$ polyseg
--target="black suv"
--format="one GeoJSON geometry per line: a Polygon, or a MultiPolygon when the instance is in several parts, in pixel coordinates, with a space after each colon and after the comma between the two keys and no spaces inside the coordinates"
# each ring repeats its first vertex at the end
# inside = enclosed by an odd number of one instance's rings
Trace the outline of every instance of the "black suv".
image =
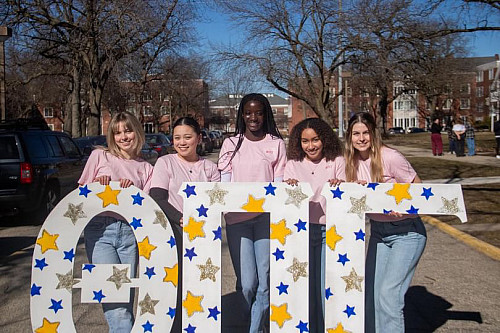
{"type": "Polygon", "coordinates": [[[82,172],[86,160],[70,136],[64,133],[51,131],[43,120],[16,119],[0,122],[0,216],[28,212],[40,213],[40,217],[44,218],[61,198],[77,187],[77,182],[82,172]]]}

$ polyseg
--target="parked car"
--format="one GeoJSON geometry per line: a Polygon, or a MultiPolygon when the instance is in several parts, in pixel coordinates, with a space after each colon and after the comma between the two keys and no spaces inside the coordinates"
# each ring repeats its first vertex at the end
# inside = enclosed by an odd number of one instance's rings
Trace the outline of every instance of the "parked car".
{"type": "Polygon", "coordinates": [[[146,143],[148,143],[150,147],[157,151],[160,157],[170,153],[174,153],[175,151],[170,140],[169,139],[165,134],[161,133],[156,133],[152,134],[146,134],[146,143]]]}
{"type": "Polygon", "coordinates": [[[405,134],[405,130],[401,127],[393,127],[388,129],[388,133],[391,135],[398,134],[405,134]]]}
{"type": "Polygon", "coordinates": [[[213,152],[214,147],[214,143],[209,134],[208,130],[206,129],[202,129],[201,132],[202,136],[202,140],[205,144],[205,148],[206,152],[211,153],[213,152]]]}
{"type": "Polygon", "coordinates": [[[59,200],[77,187],[79,178],[83,170],[86,159],[70,136],[62,132],[51,131],[43,119],[18,119],[0,122],[0,215],[13,215],[21,213],[35,213],[36,218],[44,218],[55,207],[59,200]]]}
{"type": "Polygon", "coordinates": [[[210,131],[209,134],[211,138],[214,143],[214,148],[219,149],[222,145],[223,139],[220,133],[216,131],[210,131]]]}
{"type": "Polygon", "coordinates": [[[407,132],[410,133],[420,133],[425,132],[425,129],[416,127],[411,127],[407,129],[407,132]]]}

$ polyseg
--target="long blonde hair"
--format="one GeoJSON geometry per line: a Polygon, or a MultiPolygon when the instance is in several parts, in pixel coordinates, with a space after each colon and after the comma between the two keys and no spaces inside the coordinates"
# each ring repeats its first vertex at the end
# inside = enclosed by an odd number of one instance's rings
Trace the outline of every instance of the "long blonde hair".
{"type": "Polygon", "coordinates": [[[138,119],[131,113],[125,111],[114,114],[109,124],[106,137],[107,144],[108,146],[106,150],[112,154],[118,157],[125,158],[120,149],[117,145],[113,134],[117,131],[120,123],[123,123],[125,127],[135,133],[135,143],[133,149],[134,154],[133,158],[141,156],[141,150],[145,142],[145,134],[142,126],[138,119]]]}
{"type": "Polygon", "coordinates": [[[353,126],[358,123],[362,123],[365,124],[369,131],[370,139],[370,146],[369,155],[371,162],[371,167],[370,174],[372,182],[383,182],[382,146],[384,146],[379,132],[376,127],[376,123],[374,117],[370,114],[366,112],[359,112],[350,118],[346,134],[345,149],[346,177],[348,182],[356,181],[357,179],[358,162],[360,158],[359,153],[354,147],[352,143],[352,136],[353,126]]]}

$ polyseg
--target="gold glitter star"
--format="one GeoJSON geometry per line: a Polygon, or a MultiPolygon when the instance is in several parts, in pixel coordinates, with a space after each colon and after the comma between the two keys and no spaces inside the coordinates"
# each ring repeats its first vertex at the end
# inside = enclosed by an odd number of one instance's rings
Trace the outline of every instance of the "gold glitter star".
{"type": "Polygon", "coordinates": [[[51,235],[44,229],[42,232],[42,237],[38,238],[36,242],[36,244],[40,245],[42,253],[42,254],[49,250],[58,250],[57,244],[56,243],[57,237],[58,239],[59,234],[55,234],[51,235]]]}
{"type": "Polygon", "coordinates": [[[293,258],[293,262],[292,266],[288,267],[286,270],[292,274],[294,282],[296,282],[301,276],[303,277],[307,277],[307,268],[308,262],[299,262],[297,258],[293,258]]]}
{"type": "Polygon", "coordinates": [[[351,333],[351,331],[348,331],[344,330],[342,323],[339,322],[336,328],[335,329],[331,328],[329,328],[327,329],[327,333],[351,333]]]}
{"type": "Polygon", "coordinates": [[[396,201],[396,204],[398,204],[404,199],[406,199],[411,200],[412,198],[410,194],[409,193],[410,184],[403,184],[395,183],[392,189],[386,192],[387,195],[395,196],[394,197],[396,201]]]}
{"type": "Polygon", "coordinates": [[[292,233],[292,231],[286,226],[286,222],[284,218],[277,223],[271,223],[270,225],[271,231],[270,235],[270,239],[276,239],[283,245],[285,245],[286,239],[286,237],[292,233]]]}
{"type": "Polygon", "coordinates": [[[203,229],[203,227],[205,223],[203,220],[197,221],[192,217],[190,217],[187,225],[185,225],[183,229],[186,234],[187,232],[189,240],[192,241],[197,237],[205,238],[205,233],[203,229]]]}
{"type": "Polygon", "coordinates": [[[210,199],[210,205],[212,205],[215,203],[219,203],[223,205],[225,205],[224,197],[229,192],[218,187],[218,183],[215,183],[215,184],[212,190],[207,190],[206,192],[208,195],[210,199]]]}
{"type": "Polygon", "coordinates": [[[86,216],[82,209],[83,207],[83,203],[81,203],[75,206],[74,204],[70,203],[68,205],[68,209],[64,214],[63,216],[66,217],[70,218],[73,224],[75,225],[78,219],[81,218],[85,218],[86,216]]]}
{"type": "Polygon", "coordinates": [[[306,199],[308,198],[308,196],[302,192],[301,187],[297,186],[292,189],[286,188],[285,189],[289,197],[287,199],[284,205],[293,204],[298,208],[300,208],[301,202],[306,199]]]}
{"type": "Polygon", "coordinates": [[[270,320],[276,322],[280,328],[282,328],[284,324],[285,321],[292,319],[292,316],[288,313],[287,309],[288,303],[284,303],[279,306],[278,306],[271,304],[271,311],[270,320]]]}
{"type": "Polygon", "coordinates": [[[110,186],[106,184],[105,189],[103,192],[97,193],[97,195],[103,202],[103,208],[106,207],[111,204],[118,205],[118,200],[117,198],[118,194],[122,191],[118,190],[112,190],[110,186]]]}
{"type": "Polygon", "coordinates": [[[458,208],[457,201],[458,203],[458,198],[454,198],[450,200],[447,199],[443,197],[441,197],[441,199],[443,203],[443,207],[441,207],[437,212],[451,214],[455,214],[462,211],[458,208]]]}
{"type": "Polygon", "coordinates": [[[182,303],[183,306],[186,310],[189,318],[190,317],[196,312],[202,312],[204,311],[202,306],[201,305],[201,301],[203,300],[204,296],[194,296],[188,289],[186,298],[182,303]]]}
{"type": "Polygon", "coordinates": [[[151,252],[157,248],[157,247],[149,243],[149,237],[147,236],[140,242],[138,242],[138,246],[139,256],[142,256],[149,260],[151,255],[151,252]]]}
{"type": "Polygon", "coordinates": [[[58,286],[57,284],[56,289],[63,289],[63,288],[70,292],[72,292],[72,286],[80,282],[80,280],[78,279],[74,279],[72,270],[69,271],[69,272],[63,275],[63,274],[56,273],[56,275],[59,281],[58,286]]]}
{"type": "Polygon", "coordinates": [[[362,284],[361,284],[365,277],[359,276],[357,274],[353,267],[351,271],[348,276],[341,276],[341,278],[345,281],[346,285],[345,292],[347,292],[354,289],[359,290],[357,291],[362,292],[362,284]]]}
{"type": "Polygon", "coordinates": [[[128,267],[122,270],[118,269],[117,267],[113,266],[113,273],[107,280],[107,281],[114,282],[116,286],[117,289],[120,289],[123,283],[131,283],[131,280],[127,277],[128,267]]]}
{"type": "Polygon", "coordinates": [[[326,233],[326,243],[331,250],[334,251],[335,251],[336,243],[344,238],[336,233],[336,227],[334,224],[326,233]]]}
{"type": "Polygon", "coordinates": [[[207,260],[205,265],[197,265],[197,266],[200,270],[201,274],[200,277],[200,281],[201,281],[208,278],[214,282],[216,282],[216,274],[220,269],[220,267],[213,265],[210,256],[207,260]]]}
{"type": "Polygon", "coordinates": [[[246,210],[248,212],[264,212],[263,208],[262,207],[264,203],[265,199],[256,199],[251,195],[248,196],[248,201],[244,206],[243,204],[242,209],[246,210]]]}
{"type": "Polygon", "coordinates": [[[156,217],[153,223],[154,224],[159,224],[165,229],[167,229],[168,221],[164,213],[160,210],[154,210],[156,217]]]}
{"type": "Polygon", "coordinates": [[[165,272],[165,276],[163,280],[163,282],[170,282],[175,286],[177,287],[178,281],[178,264],[176,264],[172,267],[164,267],[165,272]]]}
{"type": "Polygon", "coordinates": [[[60,322],[52,322],[48,321],[44,316],[42,326],[36,329],[35,332],[36,333],[57,333],[57,330],[60,324],[60,322]]]}
{"type": "Polygon", "coordinates": [[[350,198],[352,206],[349,210],[348,213],[355,213],[361,218],[363,218],[363,214],[367,211],[372,209],[370,207],[366,205],[366,196],[365,194],[362,198],[358,199],[351,197],[350,198]]]}
{"type": "Polygon", "coordinates": [[[159,303],[159,300],[155,300],[151,299],[151,298],[148,293],[147,293],[142,301],[140,301],[138,305],[141,308],[140,315],[142,315],[146,313],[149,313],[155,315],[155,311],[154,308],[157,303],[159,303]]]}

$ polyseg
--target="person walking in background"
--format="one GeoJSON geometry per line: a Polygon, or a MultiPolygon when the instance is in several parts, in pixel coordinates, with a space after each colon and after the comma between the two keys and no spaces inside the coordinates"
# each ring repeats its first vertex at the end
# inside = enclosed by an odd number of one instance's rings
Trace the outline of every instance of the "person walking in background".
{"type": "Polygon", "coordinates": [[[338,185],[341,181],[345,181],[345,165],[342,153],[342,146],[337,136],[326,122],[318,118],[308,118],[295,125],[291,132],[287,152],[288,160],[285,169],[284,178],[288,185],[297,185],[299,181],[309,183],[315,193],[309,202],[309,325],[309,332],[325,332],[324,320],[325,302],[325,255],[326,233],[326,200],[321,194],[324,184],[328,182],[333,186],[338,185]]]}
{"type": "MultiPolygon", "coordinates": [[[[225,139],[220,151],[218,166],[221,173],[221,182],[282,182],[286,161],[286,151],[285,144],[277,128],[270,103],[264,95],[252,93],[243,97],[240,103],[237,114],[235,136],[225,139]]],[[[263,332],[268,315],[269,305],[269,274],[270,270],[269,253],[270,249],[269,232],[269,213],[227,213],[225,216],[228,245],[237,280],[236,285],[236,293],[241,297],[244,307],[243,320],[249,320],[249,333],[263,332]]]]}
{"type": "Polygon", "coordinates": [[[443,146],[441,134],[442,128],[443,128],[440,122],[440,118],[435,118],[431,126],[431,137],[432,151],[434,156],[442,156],[443,154],[443,146]]]}
{"type": "Polygon", "coordinates": [[[494,132],[496,140],[496,158],[500,159],[500,119],[498,119],[494,124],[494,132]]]}
{"type": "MultiPolygon", "coordinates": [[[[425,247],[426,241],[426,231],[422,221],[418,215],[403,215],[399,213],[390,212],[389,214],[369,214],[371,228],[371,232],[366,259],[365,307],[365,332],[376,332],[380,333],[393,332],[404,332],[405,328],[403,311],[405,294],[409,287],[417,265],[425,247]]],[[[375,119],[368,113],[362,112],[354,115],[349,121],[346,136],[345,162],[346,166],[346,177],[348,182],[369,183],[421,183],[420,178],[407,160],[398,151],[384,145],[377,129],[375,119]]]]}
{"type": "Polygon", "coordinates": [[[454,134],[456,138],[455,143],[456,155],[457,157],[461,157],[465,156],[465,127],[462,120],[458,120],[457,123],[454,124],[452,129],[454,134]]]}
{"type": "Polygon", "coordinates": [[[465,126],[465,130],[466,142],[468,150],[468,156],[474,156],[475,154],[475,131],[473,126],[470,120],[472,120],[468,116],[465,126]]]}
{"type": "Polygon", "coordinates": [[[446,129],[448,137],[449,147],[449,152],[450,154],[454,154],[456,149],[456,137],[452,129],[453,127],[453,120],[452,122],[451,120],[447,122],[446,129]]]}

